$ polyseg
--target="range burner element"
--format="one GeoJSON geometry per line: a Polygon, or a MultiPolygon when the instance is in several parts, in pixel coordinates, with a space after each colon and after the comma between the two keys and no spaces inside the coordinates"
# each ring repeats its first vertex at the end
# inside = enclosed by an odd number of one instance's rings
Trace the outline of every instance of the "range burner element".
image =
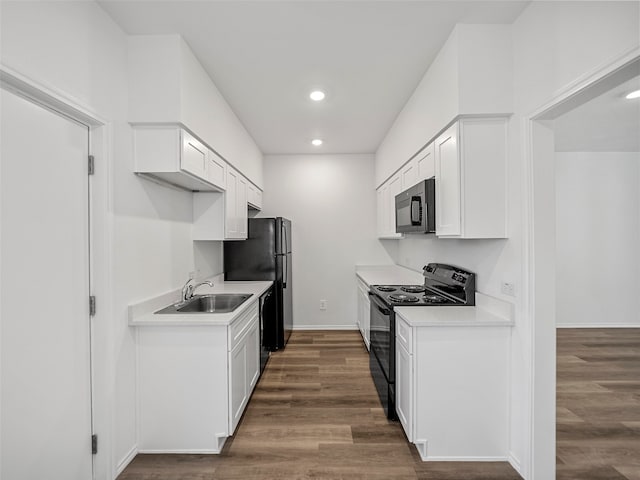
{"type": "Polygon", "coordinates": [[[405,302],[410,303],[414,303],[419,301],[419,298],[413,295],[396,294],[392,294],[388,296],[389,301],[400,303],[405,302]]]}
{"type": "Polygon", "coordinates": [[[448,299],[440,295],[428,293],[423,296],[423,297],[426,302],[431,303],[444,303],[448,301],[448,299]]]}
{"type": "Polygon", "coordinates": [[[401,289],[402,290],[409,293],[419,293],[427,291],[425,290],[427,289],[423,286],[419,285],[409,285],[405,286],[402,286],[401,289]]]}
{"type": "Polygon", "coordinates": [[[376,289],[383,292],[391,292],[396,290],[396,287],[390,286],[386,286],[382,285],[384,286],[377,286],[376,289]]]}

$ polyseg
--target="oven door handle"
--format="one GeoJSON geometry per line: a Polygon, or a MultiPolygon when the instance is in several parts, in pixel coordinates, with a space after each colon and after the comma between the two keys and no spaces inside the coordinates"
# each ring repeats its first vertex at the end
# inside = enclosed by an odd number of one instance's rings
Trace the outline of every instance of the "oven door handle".
{"type": "Polygon", "coordinates": [[[390,310],[383,305],[382,306],[381,302],[374,293],[369,292],[370,297],[371,301],[375,304],[376,307],[382,314],[387,316],[390,315],[390,310]]]}

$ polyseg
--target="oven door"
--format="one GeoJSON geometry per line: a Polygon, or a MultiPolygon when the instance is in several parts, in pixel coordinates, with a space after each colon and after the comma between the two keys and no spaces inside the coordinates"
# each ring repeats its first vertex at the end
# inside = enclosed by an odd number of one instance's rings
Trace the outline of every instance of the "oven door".
{"type": "Polygon", "coordinates": [[[395,344],[394,337],[395,323],[393,310],[387,307],[377,295],[371,293],[370,298],[371,302],[370,317],[370,346],[371,354],[375,356],[388,383],[395,383],[395,344]]]}

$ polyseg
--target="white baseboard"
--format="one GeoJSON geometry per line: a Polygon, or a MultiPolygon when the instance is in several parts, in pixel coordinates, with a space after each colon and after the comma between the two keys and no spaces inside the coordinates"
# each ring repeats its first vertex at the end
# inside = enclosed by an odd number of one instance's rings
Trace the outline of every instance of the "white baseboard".
{"type": "Polygon", "coordinates": [[[557,324],[555,328],[562,329],[569,329],[573,328],[578,329],[595,328],[599,329],[608,328],[640,328],[640,324],[615,324],[607,323],[605,324],[557,324]]]}
{"type": "Polygon", "coordinates": [[[353,331],[358,330],[358,326],[354,324],[352,325],[294,325],[292,330],[328,330],[326,331],[335,330],[346,330],[353,331]]]}
{"type": "Polygon", "coordinates": [[[508,457],[504,456],[481,456],[475,457],[477,456],[428,456],[424,461],[451,462],[508,462],[508,457]]]}
{"type": "Polygon", "coordinates": [[[145,449],[137,451],[140,454],[220,454],[220,452],[212,449],[145,449]]]}
{"type": "Polygon", "coordinates": [[[520,460],[511,452],[509,452],[508,460],[510,464],[523,479],[524,477],[524,473],[522,470],[522,466],[520,460]]]}
{"type": "Polygon", "coordinates": [[[118,464],[116,471],[116,477],[120,475],[124,470],[128,466],[138,453],[137,445],[134,445],[132,448],[118,464]]]}

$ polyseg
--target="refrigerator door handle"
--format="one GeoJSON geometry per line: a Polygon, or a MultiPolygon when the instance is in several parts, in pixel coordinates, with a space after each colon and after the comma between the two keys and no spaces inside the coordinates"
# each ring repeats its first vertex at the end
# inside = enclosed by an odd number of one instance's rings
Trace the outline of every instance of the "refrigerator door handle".
{"type": "Polygon", "coordinates": [[[281,227],[283,233],[282,237],[284,240],[284,249],[280,252],[285,254],[290,252],[289,246],[288,244],[287,229],[284,222],[282,222],[281,227]]]}
{"type": "Polygon", "coordinates": [[[283,267],[283,272],[284,276],[283,281],[283,288],[287,288],[288,277],[288,255],[284,253],[283,258],[284,262],[283,267]]]}

